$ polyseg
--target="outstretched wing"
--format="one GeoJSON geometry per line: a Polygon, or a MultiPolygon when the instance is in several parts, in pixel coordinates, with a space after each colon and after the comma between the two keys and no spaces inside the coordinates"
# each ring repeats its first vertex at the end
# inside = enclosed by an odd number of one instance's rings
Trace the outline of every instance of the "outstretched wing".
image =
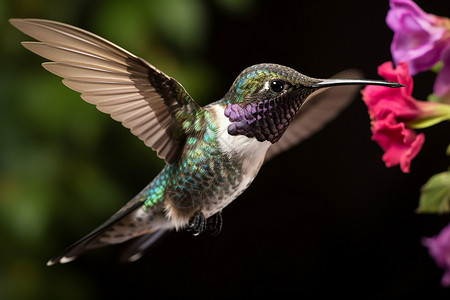
{"type": "MultiPolygon", "coordinates": [[[[347,86],[339,86],[321,89],[310,96],[302,106],[294,119],[278,142],[270,146],[265,157],[265,162],[282,152],[287,150],[301,142],[320,130],[336,117],[351,103],[360,87],[353,85],[347,86]]],[[[333,78],[351,78],[355,79],[362,78],[361,72],[357,70],[351,69],[336,74],[333,78]]]]}
{"type": "Polygon", "coordinates": [[[40,42],[22,42],[23,46],[33,52],[52,61],[43,63],[44,67],[51,72],[64,78],[63,83],[70,88],[81,93],[81,97],[87,102],[95,105],[100,111],[110,114],[113,119],[119,121],[148,146],[155,150],[158,156],[162,158],[169,164],[175,161],[184,142],[185,134],[182,125],[183,119],[201,108],[197,105],[182,86],[176,81],[137,56],[98,36],[76,27],[53,21],[34,19],[11,19],[10,22],[21,31],[40,42]]]}

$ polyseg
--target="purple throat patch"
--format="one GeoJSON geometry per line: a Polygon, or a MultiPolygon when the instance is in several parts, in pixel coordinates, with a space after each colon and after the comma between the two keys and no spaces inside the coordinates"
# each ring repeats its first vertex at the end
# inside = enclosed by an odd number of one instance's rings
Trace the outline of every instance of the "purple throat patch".
{"type": "Polygon", "coordinates": [[[266,140],[274,143],[278,141],[294,117],[301,105],[301,101],[289,100],[283,97],[279,97],[273,99],[261,101],[257,103],[250,103],[245,105],[241,104],[233,104],[229,103],[225,109],[224,113],[231,123],[228,127],[227,130],[230,135],[244,135],[251,138],[254,137],[261,142],[266,140]]]}

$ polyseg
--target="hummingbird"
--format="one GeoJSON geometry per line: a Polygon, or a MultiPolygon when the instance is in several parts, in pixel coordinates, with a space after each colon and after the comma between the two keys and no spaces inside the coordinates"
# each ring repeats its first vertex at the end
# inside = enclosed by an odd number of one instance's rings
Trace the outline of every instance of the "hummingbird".
{"type": "Polygon", "coordinates": [[[123,260],[133,261],[141,257],[145,252],[159,237],[172,230],[188,229],[197,235],[203,232],[218,234],[222,228],[222,210],[247,189],[258,173],[262,165],[271,158],[293,146],[319,130],[338,115],[351,101],[358,85],[377,85],[398,88],[401,84],[379,80],[364,80],[358,71],[344,71],[341,78],[320,79],[306,76],[288,67],[270,63],[264,63],[251,66],[240,73],[224,97],[203,107],[197,104],[180,83],[141,58],[103,38],[82,29],[55,21],[36,19],[10,19],[11,24],[37,41],[21,43],[25,48],[49,60],[42,64],[45,69],[63,78],[63,83],[68,87],[81,93],[81,98],[121,123],[153,150],[167,163],[161,171],[146,187],[101,225],[48,261],[47,265],[72,261],[86,250],[123,242],[135,238],[133,243],[123,254],[123,260]]]}

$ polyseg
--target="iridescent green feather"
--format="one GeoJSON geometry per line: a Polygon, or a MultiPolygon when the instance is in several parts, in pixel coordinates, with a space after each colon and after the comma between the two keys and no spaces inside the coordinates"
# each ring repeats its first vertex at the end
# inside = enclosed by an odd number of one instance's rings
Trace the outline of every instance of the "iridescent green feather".
{"type": "Polygon", "coordinates": [[[147,195],[145,199],[145,207],[151,207],[166,200],[170,201],[182,209],[184,208],[189,209],[201,204],[205,198],[209,197],[218,190],[219,185],[231,179],[231,183],[230,187],[236,184],[237,174],[231,174],[224,170],[237,169],[238,166],[232,166],[229,164],[237,163],[224,158],[227,154],[222,152],[218,144],[217,134],[218,134],[217,128],[211,118],[211,114],[205,110],[197,110],[195,117],[191,116],[185,120],[184,125],[190,133],[186,140],[185,146],[179,160],[173,164],[166,166],[145,192],[147,195]]]}

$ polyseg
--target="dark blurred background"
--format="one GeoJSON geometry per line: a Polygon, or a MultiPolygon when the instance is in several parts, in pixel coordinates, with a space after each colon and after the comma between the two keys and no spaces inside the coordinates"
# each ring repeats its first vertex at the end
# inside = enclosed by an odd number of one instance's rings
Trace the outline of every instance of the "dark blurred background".
{"type": "MultiPolygon", "coordinates": [[[[268,62],[284,64],[310,76],[327,77],[347,68],[360,68],[368,78],[378,78],[376,67],[391,58],[389,48],[393,34],[384,23],[389,1],[371,0],[311,1],[201,0],[113,1],[2,0],[0,8],[0,299],[153,299],[176,298],[183,299],[286,298],[353,297],[361,299],[407,298],[425,296],[429,299],[449,299],[450,291],[439,286],[442,273],[421,244],[422,237],[436,235],[450,220],[449,216],[415,214],[421,187],[434,173],[445,171],[450,163],[444,152],[449,142],[450,125],[446,123],[424,130],[426,141],[422,150],[413,162],[410,174],[403,174],[398,167],[387,169],[381,160],[382,150],[371,140],[369,117],[359,94],[343,114],[321,132],[265,165],[251,187],[224,211],[224,229],[219,236],[193,236],[188,232],[171,233],[138,262],[126,264],[116,262],[121,245],[91,251],[70,264],[45,267],[46,260],[103,222],[148,183],[164,165],[154,153],[119,124],[80,99],[78,94],[62,85],[59,78],[39,67],[44,60],[22,48],[19,42],[30,39],[12,27],[6,20],[13,17],[47,18],[78,26],[100,35],[144,58],[163,71],[179,80],[200,104],[221,99],[241,70],[255,63],[268,62]]],[[[432,90],[434,74],[424,73],[415,77],[415,98],[425,99],[432,90]]],[[[450,17],[450,1],[416,1],[427,12],[450,17]]]]}

